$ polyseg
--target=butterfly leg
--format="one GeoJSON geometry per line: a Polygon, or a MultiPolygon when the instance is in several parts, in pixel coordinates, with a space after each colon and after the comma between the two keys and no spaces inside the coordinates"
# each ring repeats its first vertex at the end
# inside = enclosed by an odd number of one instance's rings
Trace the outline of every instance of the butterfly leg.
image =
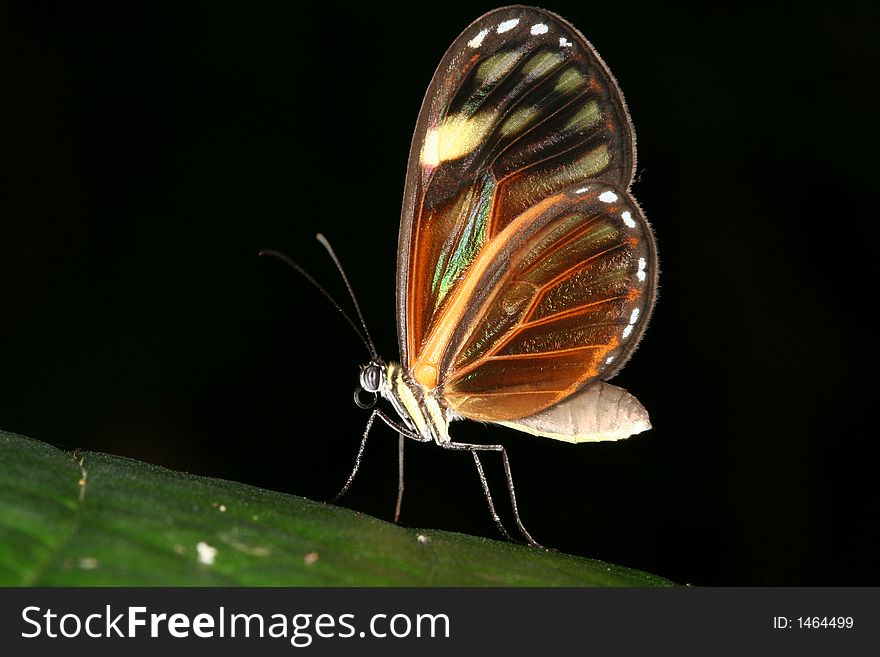
{"type": "Polygon", "coordinates": [[[398,484],[398,493],[394,516],[394,524],[398,522],[400,514],[404,489],[404,448],[406,435],[402,433],[399,433],[398,471],[399,475],[398,484]]]}
{"type": "Polygon", "coordinates": [[[365,428],[355,461],[354,467],[345,484],[338,494],[329,501],[334,504],[347,493],[356,475],[359,470],[362,458],[370,431],[375,420],[378,417],[402,436],[422,441],[423,439],[398,424],[383,411],[377,408],[372,411],[365,428]]]}
{"type": "Polygon", "coordinates": [[[441,446],[447,449],[470,451],[474,459],[491,514],[501,532],[509,540],[513,540],[502,525],[493,503],[487,480],[478,455],[478,451],[489,451],[500,452],[504,466],[513,513],[517,527],[530,546],[543,547],[535,541],[526,529],[520,518],[517,505],[513,480],[508,457],[506,451],[502,445],[490,445],[447,442],[441,442],[441,446]]]}
{"type": "Polygon", "coordinates": [[[491,514],[501,534],[509,541],[514,541],[503,525],[499,516],[494,506],[494,504],[482,464],[476,450],[470,452],[474,459],[485,497],[491,514]]]}

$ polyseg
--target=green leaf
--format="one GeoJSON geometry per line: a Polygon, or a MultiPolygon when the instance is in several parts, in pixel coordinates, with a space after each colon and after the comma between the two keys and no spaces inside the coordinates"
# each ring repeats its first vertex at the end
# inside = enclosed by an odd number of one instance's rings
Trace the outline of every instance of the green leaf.
{"type": "Polygon", "coordinates": [[[342,508],[232,482],[183,474],[141,462],[94,452],[69,453],[21,436],[0,432],[0,585],[106,585],[467,586],[504,585],[527,586],[650,586],[674,584],[661,577],[593,560],[498,541],[441,531],[408,529],[342,508]]]}

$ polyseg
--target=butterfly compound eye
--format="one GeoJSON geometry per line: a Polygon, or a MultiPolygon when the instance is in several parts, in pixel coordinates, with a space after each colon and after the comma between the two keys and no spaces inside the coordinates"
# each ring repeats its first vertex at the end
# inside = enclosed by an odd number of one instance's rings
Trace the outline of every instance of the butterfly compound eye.
{"type": "Polygon", "coordinates": [[[363,369],[361,373],[361,385],[364,391],[373,393],[378,392],[381,384],[382,374],[381,368],[377,365],[372,364],[363,369]]]}

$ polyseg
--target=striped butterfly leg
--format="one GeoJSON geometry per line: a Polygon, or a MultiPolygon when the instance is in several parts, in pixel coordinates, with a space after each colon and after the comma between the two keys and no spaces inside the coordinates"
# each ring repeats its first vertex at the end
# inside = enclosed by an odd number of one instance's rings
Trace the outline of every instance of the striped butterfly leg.
{"type": "Polygon", "coordinates": [[[502,458],[515,522],[521,534],[529,546],[543,548],[541,544],[534,540],[523,524],[519,515],[512,475],[508,456],[504,447],[497,444],[493,445],[460,443],[450,441],[437,443],[442,447],[446,449],[462,451],[469,451],[473,456],[486,500],[491,514],[501,534],[508,540],[513,540],[504,527],[496,510],[478,452],[483,451],[499,452],[502,458]]]}
{"type": "MultiPolygon", "coordinates": [[[[401,436],[422,442],[427,442],[424,438],[413,433],[398,424],[383,411],[377,408],[373,410],[366,425],[356,457],[354,466],[347,480],[339,493],[330,500],[330,503],[335,503],[347,493],[356,475],[359,470],[366,445],[373,423],[377,417],[401,436]]],[[[400,478],[398,496],[397,508],[398,514],[402,498],[402,455],[400,461],[400,478]]],[[[395,516],[395,523],[397,520],[397,513],[395,516]]]]}

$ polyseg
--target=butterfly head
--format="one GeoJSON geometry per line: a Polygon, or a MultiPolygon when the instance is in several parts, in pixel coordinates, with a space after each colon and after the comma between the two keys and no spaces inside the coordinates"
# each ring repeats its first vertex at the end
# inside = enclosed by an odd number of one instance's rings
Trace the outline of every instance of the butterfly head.
{"type": "Polygon", "coordinates": [[[385,381],[386,373],[386,364],[380,359],[374,359],[368,364],[361,367],[360,376],[360,385],[363,390],[370,393],[378,393],[385,381]]]}
{"type": "Polygon", "coordinates": [[[368,364],[361,366],[359,377],[359,386],[356,388],[354,398],[356,404],[362,408],[370,408],[374,406],[387,380],[387,365],[379,358],[373,358],[368,364]],[[367,400],[363,400],[362,393],[366,393],[368,396],[367,400]]]}

